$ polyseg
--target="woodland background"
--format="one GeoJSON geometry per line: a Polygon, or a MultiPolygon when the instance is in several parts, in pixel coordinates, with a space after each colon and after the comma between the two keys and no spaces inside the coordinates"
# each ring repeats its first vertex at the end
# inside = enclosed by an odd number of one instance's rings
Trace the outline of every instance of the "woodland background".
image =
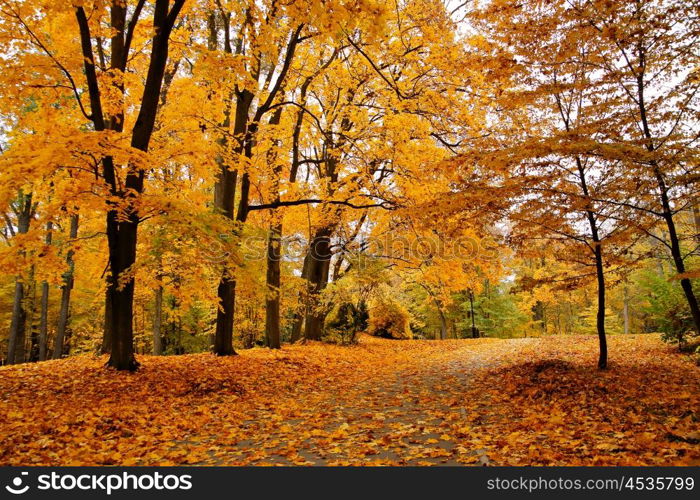
{"type": "Polygon", "coordinates": [[[302,2],[224,0],[84,1],[0,1],[0,108],[1,112],[0,201],[3,212],[0,288],[0,350],[5,364],[87,353],[111,353],[109,364],[123,370],[138,367],[134,354],[232,353],[237,349],[305,340],[352,343],[359,332],[394,338],[532,337],[557,335],[655,333],[690,349],[700,326],[697,298],[700,231],[698,128],[700,105],[700,9],[695,2],[676,0],[601,0],[445,2],[434,0],[318,0],[302,2]]]}

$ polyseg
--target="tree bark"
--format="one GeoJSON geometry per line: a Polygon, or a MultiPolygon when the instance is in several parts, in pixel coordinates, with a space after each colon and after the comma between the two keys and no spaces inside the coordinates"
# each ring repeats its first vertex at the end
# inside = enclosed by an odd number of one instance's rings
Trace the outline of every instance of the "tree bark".
{"type": "Polygon", "coordinates": [[[438,308],[438,313],[440,321],[440,340],[445,340],[447,337],[447,324],[445,316],[441,308],[439,306],[438,308]]]}
{"type": "Polygon", "coordinates": [[[327,283],[329,274],[331,254],[330,243],[330,237],[332,233],[332,227],[323,227],[318,229],[312,241],[309,251],[308,284],[309,291],[308,298],[308,307],[305,320],[305,328],[304,337],[308,340],[320,340],[323,334],[325,318],[325,313],[321,310],[320,295],[327,283]]]}
{"type": "Polygon", "coordinates": [[[112,334],[112,311],[111,288],[107,285],[105,292],[104,321],[104,326],[102,342],[100,348],[100,352],[103,354],[108,354],[111,352],[112,334]]]}
{"type": "MultiPolygon", "coordinates": [[[[217,313],[214,346],[214,353],[221,356],[236,355],[233,345],[233,331],[234,325],[236,280],[232,270],[229,266],[225,265],[217,290],[217,295],[219,302],[217,313]]],[[[220,171],[215,192],[215,204],[218,211],[225,217],[229,219],[244,222],[248,215],[242,198],[249,196],[244,187],[248,178],[241,179],[241,201],[242,205],[237,214],[234,218],[235,196],[238,172],[229,168],[225,161],[219,164],[220,171]]],[[[242,91],[237,93],[234,127],[234,135],[240,139],[235,151],[240,154],[244,151],[246,130],[248,125],[248,113],[252,102],[253,94],[247,91],[242,91]]]]}
{"type": "Polygon", "coordinates": [[[35,269],[33,264],[30,270],[29,286],[25,296],[27,316],[27,323],[30,338],[28,355],[26,357],[28,362],[36,362],[39,358],[39,332],[35,320],[36,312],[36,292],[35,269]]]}
{"type": "MultiPolygon", "coordinates": [[[[43,361],[47,359],[48,329],[48,319],[49,297],[50,288],[48,282],[44,281],[43,280],[41,288],[40,311],[39,345],[39,361],[43,361]]],[[[53,226],[52,222],[48,222],[46,228],[47,232],[45,240],[46,245],[50,246],[52,242],[52,236],[53,226]]]]}
{"type": "MultiPolygon", "coordinates": [[[[672,259],[678,274],[682,276],[685,272],[685,265],[674,219],[674,212],[669,197],[669,190],[665,177],[657,160],[653,159],[650,163],[657,182],[662,211],[662,216],[669,232],[669,239],[672,259]]],[[[649,124],[645,99],[645,80],[646,58],[645,50],[640,42],[638,46],[639,66],[639,71],[636,75],[637,85],[637,102],[646,149],[652,154],[657,151],[649,124]]],[[[681,278],[680,283],[689,306],[696,333],[700,336],[700,306],[693,290],[692,284],[689,278],[681,278]]]]}
{"type": "Polygon", "coordinates": [[[624,328],[623,330],[624,334],[629,334],[630,330],[629,311],[629,303],[628,288],[626,282],[623,291],[623,322],[624,328]]]}
{"type": "MultiPolygon", "coordinates": [[[[272,210],[271,215],[272,221],[270,225],[270,233],[268,238],[266,256],[267,265],[266,280],[266,317],[265,330],[267,346],[274,349],[279,349],[281,345],[280,323],[281,261],[282,250],[281,246],[282,224],[281,213],[277,210],[272,210]]],[[[277,153],[269,153],[267,161],[273,165],[273,191],[272,202],[280,202],[280,178],[282,167],[278,162],[277,153]]],[[[269,124],[274,126],[279,125],[282,113],[282,107],[278,107],[269,120],[269,124]]]]}
{"type": "Polygon", "coordinates": [[[161,330],[162,322],[162,312],[163,288],[160,284],[155,291],[154,304],[153,336],[153,355],[162,355],[163,353],[161,330]]]}
{"type": "MultiPolygon", "coordinates": [[[[67,270],[63,278],[63,284],[61,287],[61,296],[56,334],[52,359],[60,359],[64,353],[64,345],[66,337],[66,332],[69,319],[70,303],[71,292],[74,284],[74,252],[71,248],[66,255],[67,270]]],[[[79,218],[78,214],[73,214],[70,219],[69,239],[74,241],[77,237],[79,222],[79,218]]]]}
{"type": "Polygon", "coordinates": [[[475,325],[475,321],[474,300],[474,295],[472,290],[469,290],[470,313],[471,323],[471,328],[472,338],[479,338],[479,333],[475,325]]]}
{"type": "MultiPolygon", "coordinates": [[[[589,224],[593,246],[593,250],[595,262],[597,285],[597,309],[596,324],[599,341],[599,352],[598,369],[607,369],[607,360],[608,356],[605,326],[606,302],[606,297],[604,267],[601,240],[599,234],[596,217],[592,209],[589,205],[586,209],[586,216],[589,224]]],[[[589,191],[584,168],[580,158],[576,157],[576,162],[581,189],[584,197],[589,198],[589,191]]]]}
{"type": "MultiPolygon", "coordinates": [[[[304,307],[304,311],[295,311],[290,341],[294,343],[300,340],[302,336],[302,329],[305,317],[307,315],[308,307],[307,300],[305,292],[300,292],[300,301],[304,307]]],[[[309,264],[310,260],[308,253],[307,253],[304,258],[301,277],[303,281],[308,281],[309,264]]]]}
{"type": "MultiPolygon", "coordinates": [[[[136,260],[136,250],[139,216],[132,202],[134,195],[140,195],[143,191],[145,171],[130,165],[122,183],[118,182],[117,172],[112,156],[105,156],[102,160],[102,174],[110,190],[110,195],[128,203],[118,209],[112,206],[107,214],[107,235],[111,275],[107,283],[111,305],[111,352],[108,365],[119,370],[134,370],[139,366],[134,356],[133,337],[133,312],[134,278],[125,273],[131,269],[136,260]]],[[[147,73],[138,115],[131,132],[131,147],[146,152],[154,129],[169,50],[169,38],[174,24],[186,0],[174,0],[171,8],[169,0],[155,0],[153,8],[153,33],[147,73]]],[[[91,118],[96,131],[113,130],[121,132],[124,123],[123,112],[119,111],[106,120],[103,111],[100,83],[97,77],[88,18],[82,6],[76,6],[76,15],[79,27],[84,69],[90,100],[91,118]]],[[[112,30],[111,43],[111,69],[125,73],[133,30],[141,10],[137,8],[125,34],[126,7],[123,2],[112,1],[110,17],[112,30]]],[[[113,84],[123,96],[123,83],[118,80],[113,84]]]]}
{"type": "Polygon", "coordinates": [[[267,287],[266,310],[266,321],[265,328],[267,344],[270,348],[277,349],[281,348],[280,339],[280,294],[281,274],[280,270],[281,250],[281,223],[276,223],[271,228],[267,248],[267,270],[266,281],[267,287]]]}
{"type": "MultiPolygon", "coordinates": [[[[7,363],[11,364],[24,362],[25,352],[26,312],[24,307],[25,291],[25,286],[20,276],[16,277],[11,321],[8,339],[8,344],[7,363]]],[[[29,229],[32,213],[32,193],[25,195],[20,192],[17,214],[17,234],[26,234],[29,229]]]]}

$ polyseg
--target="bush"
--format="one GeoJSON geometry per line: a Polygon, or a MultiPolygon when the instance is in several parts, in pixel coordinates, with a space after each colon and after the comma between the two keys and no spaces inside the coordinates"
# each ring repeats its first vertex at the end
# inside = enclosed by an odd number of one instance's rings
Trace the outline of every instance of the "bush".
{"type": "Polygon", "coordinates": [[[334,307],[327,316],[325,322],[325,331],[324,340],[328,342],[343,344],[351,344],[355,342],[357,333],[362,330],[359,328],[360,318],[360,311],[351,303],[343,303],[334,307]]]}
{"type": "Polygon", "coordinates": [[[389,298],[383,297],[374,301],[369,310],[368,333],[375,336],[396,339],[408,339],[412,338],[410,326],[411,316],[407,309],[399,303],[389,298]]]}
{"type": "Polygon", "coordinates": [[[665,342],[677,344],[683,350],[695,335],[692,319],[685,297],[677,281],[669,280],[665,277],[649,271],[642,276],[641,285],[647,292],[649,302],[645,310],[656,327],[660,331],[665,342]]]}

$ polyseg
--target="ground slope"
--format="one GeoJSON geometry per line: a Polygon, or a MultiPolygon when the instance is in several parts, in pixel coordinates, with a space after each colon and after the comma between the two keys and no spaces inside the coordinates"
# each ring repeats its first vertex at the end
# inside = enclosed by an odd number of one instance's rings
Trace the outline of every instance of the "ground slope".
{"type": "Polygon", "coordinates": [[[318,344],[287,346],[276,352],[257,348],[226,359],[206,354],[171,357],[141,357],[142,369],[134,374],[118,373],[103,367],[104,358],[80,356],[58,361],[0,368],[0,465],[162,465],[185,464],[451,465],[464,464],[515,465],[639,465],[700,463],[699,425],[700,411],[700,368],[651,335],[610,337],[611,367],[603,373],[596,370],[596,337],[558,337],[505,340],[392,341],[363,337],[357,346],[343,347],[318,344]]]}

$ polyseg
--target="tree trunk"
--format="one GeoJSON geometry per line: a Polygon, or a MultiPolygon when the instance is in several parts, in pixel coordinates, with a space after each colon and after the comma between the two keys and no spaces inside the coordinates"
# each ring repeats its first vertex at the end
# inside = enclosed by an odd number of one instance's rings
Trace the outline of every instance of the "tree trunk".
{"type": "MultiPolygon", "coordinates": [[[[267,262],[266,283],[266,321],[265,325],[266,343],[269,348],[277,349],[281,348],[280,337],[280,319],[281,251],[282,218],[278,210],[273,210],[271,214],[272,220],[267,246],[266,257],[267,262]]],[[[280,191],[279,186],[282,167],[278,162],[276,153],[268,153],[268,162],[274,165],[273,171],[272,202],[280,202],[280,191]]],[[[273,114],[268,123],[274,126],[279,125],[282,113],[282,107],[279,107],[273,114]]],[[[275,145],[280,145],[278,140],[275,145]]]]}
{"type": "Polygon", "coordinates": [[[133,371],[139,367],[134,355],[133,334],[133,316],[134,280],[132,276],[124,277],[136,261],[136,252],[138,221],[137,216],[133,214],[125,220],[118,221],[116,213],[110,211],[107,232],[110,248],[111,275],[108,284],[110,288],[112,341],[108,365],[117,369],[133,371]]]}
{"type": "MultiPolygon", "coordinates": [[[[663,173],[657,160],[653,159],[650,163],[658,186],[663,218],[668,228],[672,259],[678,274],[682,276],[685,272],[685,267],[679,240],[676,229],[673,211],[668,194],[669,190],[663,173]]],[[[637,91],[638,95],[637,104],[639,109],[642,128],[647,150],[652,154],[656,152],[653,136],[648,122],[645,98],[645,87],[646,83],[644,72],[645,67],[642,63],[641,70],[637,75],[637,91]]],[[[682,278],[680,282],[690,309],[696,333],[700,336],[700,307],[693,290],[692,284],[689,278],[682,278]]],[[[640,62],[644,63],[645,55],[643,47],[638,45],[640,62]]]]}
{"type": "Polygon", "coordinates": [[[26,308],[27,312],[27,321],[26,323],[29,329],[30,339],[27,360],[31,362],[36,362],[39,358],[39,332],[36,323],[36,291],[35,270],[33,264],[30,271],[29,287],[26,298],[27,304],[26,308]]]}
{"type": "MultiPolygon", "coordinates": [[[[139,216],[133,203],[133,197],[143,193],[145,171],[128,164],[125,178],[120,184],[117,180],[117,168],[112,157],[108,155],[102,158],[102,175],[110,190],[110,196],[121,200],[119,209],[112,206],[107,214],[107,234],[111,275],[107,284],[110,289],[109,298],[112,306],[111,323],[112,348],[108,365],[120,370],[135,370],[138,365],[133,354],[133,309],[134,279],[124,273],[130,271],[136,259],[136,245],[139,216]]],[[[138,113],[131,132],[131,147],[147,153],[154,128],[169,51],[169,38],[174,24],[186,0],[174,0],[172,7],[169,0],[155,0],[153,7],[153,32],[147,73],[138,113]]],[[[124,117],[121,111],[106,117],[103,113],[102,98],[92,48],[92,36],[87,15],[82,5],[75,8],[79,28],[84,69],[90,100],[92,122],[96,131],[113,130],[119,132],[123,131],[124,117]]],[[[112,29],[110,69],[125,72],[129,54],[129,47],[125,30],[127,8],[122,2],[111,2],[110,23],[112,29]]],[[[117,79],[112,85],[117,93],[124,93],[123,84],[117,79]]]]}
{"type": "MultiPolygon", "coordinates": [[[[606,303],[605,300],[605,284],[604,267],[601,242],[598,230],[597,221],[591,206],[586,207],[586,216],[589,223],[595,261],[597,284],[597,315],[596,322],[599,341],[599,352],[598,369],[607,369],[607,356],[608,358],[605,324],[606,303]]],[[[589,192],[584,168],[580,158],[576,157],[576,162],[579,176],[579,180],[584,197],[589,198],[589,192]]]]}
{"type": "Polygon", "coordinates": [[[445,340],[447,337],[447,324],[446,319],[442,310],[438,307],[438,311],[440,322],[440,340],[445,340]]]}
{"type": "MultiPolygon", "coordinates": [[[[20,276],[17,276],[15,283],[13,306],[8,341],[7,363],[11,364],[24,362],[25,350],[26,314],[24,305],[25,293],[25,286],[20,276]]],[[[32,213],[32,194],[23,195],[20,191],[17,215],[17,234],[26,234],[29,229],[32,213]]]]}
{"type": "Polygon", "coordinates": [[[236,354],[233,345],[233,331],[235,300],[235,289],[236,283],[234,279],[225,276],[221,278],[217,291],[217,295],[220,303],[217,313],[214,347],[214,353],[221,356],[236,354]]]}
{"type": "Polygon", "coordinates": [[[162,355],[163,353],[161,330],[162,322],[162,311],[163,291],[163,287],[159,285],[155,292],[154,307],[153,334],[153,355],[162,355]]]}
{"type": "Polygon", "coordinates": [[[20,278],[16,278],[15,285],[12,314],[9,337],[7,359],[8,364],[20,363],[24,361],[24,346],[25,340],[26,314],[23,303],[24,301],[24,285],[20,278]]]}
{"type": "Polygon", "coordinates": [[[596,243],[595,252],[598,300],[597,321],[597,329],[599,340],[599,352],[598,369],[607,369],[607,345],[605,327],[605,283],[603,262],[602,255],[602,251],[600,243],[596,243]]]}
{"type": "Polygon", "coordinates": [[[40,318],[39,341],[39,361],[43,361],[46,360],[47,352],[48,326],[49,286],[49,285],[46,281],[42,282],[40,309],[40,318]]]}
{"type": "Polygon", "coordinates": [[[332,233],[332,228],[328,227],[324,227],[317,230],[309,250],[308,284],[309,288],[308,303],[308,308],[305,321],[305,330],[304,337],[308,340],[320,340],[323,334],[325,318],[325,312],[321,310],[320,295],[327,283],[330,267],[331,252],[330,245],[330,237],[332,233]]]}
{"type": "MultiPolygon", "coordinates": [[[[64,353],[64,345],[66,337],[66,331],[69,319],[70,301],[70,297],[74,282],[74,252],[72,248],[66,253],[67,270],[64,276],[61,288],[61,297],[57,327],[53,353],[53,359],[60,359],[64,353]]],[[[79,216],[76,214],[70,217],[69,239],[73,240],[77,239],[79,220],[79,216]]]]}
{"type": "MultiPolygon", "coordinates": [[[[306,293],[304,292],[300,292],[300,297],[304,310],[303,312],[299,311],[294,313],[294,316],[290,341],[294,343],[300,340],[302,336],[302,329],[305,317],[307,315],[308,307],[306,293]]],[[[310,263],[309,253],[307,253],[304,258],[301,277],[303,281],[307,281],[310,263]]]]}
{"type": "MultiPolygon", "coordinates": [[[[50,289],[48,282],[44,281],[43,280],[41,288],[40,311],[39,347],[39,360],[43,361],[47,359],[48,329],[48,318],[49,296],[50,289]]],[[[47,232],[45,240],[46,245],[50,246],[52,242],[52,234],[53,226],[52,222],[48,222],[46,228],[47,232]]]]}
{"type": "Polygon", "coordinates": [[[474,296],[473,292],[469,289],[470,312],[471,324],[471,328],[472,338],[479,338],[479,333],[475,325],[475,321],[474,300],[474,296]]]}
{"type": "MultiPolygon", "coordinates": [[[[236,353],[233,347],[233,331],[234,325],[236,281],[232,270],[225,265],[217,291],[219,306],[217,313],[214,347],[214,353],[218,355],[235,355],[236,353]]],[[[238,171],[232,171],[226,163],[222,161],[219,165],[220,170],[215,191],[215,204],[218,211],[228,219],[234,220],[235,193],[237,183],[238,171]]],[[[235,149],[239,154],[245,151],[245,137],[248,125],[248,116],[253,97],[252,93],[246,90],[237,93],[234,123],[234,136],[239,138],[239,143],[235,149]]],[[[240,222],[245,222],[247,215],[247,202],[248,192],[246,188],[248,180],[245,174],[241,180],[240,207],[235,219],[240,222]]]]}
{"type": "Polygon", "coordinates": [[[111,352],[112,334],[112,311],[111,288],[107,285],[105,292],[104,321],[104,325],[103,336],[100,351],[103,354],[108,354],[111,352]]]}
{"type": "Polygon", "coordinates": [[[629,334],[630,330],[629,311],[629,302],[628,289],[625,283],[623,291],[623,314],[624,334],[629,334]]]}
{"type": "Polygon", "coordinates": [[[281,273],[280,269],[281,251],[281,224],[277,223],[271,229],[267,247],[267,273],[266,277],[267,287],[266,310],[266,323],[265,327],[267,344],[270,348],[277,349],[281,347],[280,342],[280,295],[281,273]]]}

